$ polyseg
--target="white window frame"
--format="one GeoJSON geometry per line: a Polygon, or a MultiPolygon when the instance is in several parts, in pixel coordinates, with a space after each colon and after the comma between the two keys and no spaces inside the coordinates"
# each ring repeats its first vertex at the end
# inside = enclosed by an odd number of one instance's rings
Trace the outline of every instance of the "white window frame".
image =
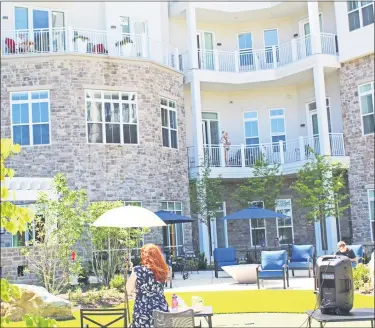
{"type": "Polygon", "coordinates": [[[270,134],[271,138],[270,140],[271,144],[277,144],[272,141],[272,137],[275,136],[284,136],[285,138],[285,142],[287,141],[287,137],[286,130],[287,132],[286,126],[286,122],[285,109],[283,108],[271,108],[270,110],[269,108],[270,126],[270,134]],[[284,122],[284,133],[273,133],[272,130],[272,120],[275,119],[280,119],[282,118],[284,122]],[[283,112],[283,114],[282,115],[272,116],[271,113],[274,110],[282,110],[283,112]]]}
{"type": "Polygon", "coordinates": [[[374,132],[365,134],[364,128],[364,124],[363,120],[364,116],[368,116],[372,115],[374,116],[374,120],[375,122],[375,117],[374,90],[374,82],[370,82],[359,85],[358,86],[358,99],[360,110],[361,118],[362,134],[363,136],[374,135],[374,132]],[[361,96],[364,96],[369,95],[370,93],[372,97],[373,109],[373,113],[365,114],[364,115],[362,109],[361,96]],[[371,86],[371,90],[368,91],[361,94],[360,89],[363,86],[367,85],[370,84],[371,86]]]}
{"type": "MultiPolygon", "coordinates": [[[[277,199],[276,202],[276,212],[278,212],[279,206],[278,201],[283,202],[287,201],[290,202],[290,211],[291,225],[285,225],[279,227],[281,228],[291,228],[292,230],[292,243],[294,243],[294,232],[293,219],[292,200],[290,199],[277,199]]],[[[281,245],[288,245],[280,243],[280,236],[279,231],[278,218],[276,218],[277,237],[278,237],[280,246],[281,245]]]]}
{"type": "Polygon", "coordinates": [[[11,135],[12,141],[14,140],[13,131],[13,126],[20,126],[29,125],[29,137],[30,145],[20,145],[23,147],[37,147],[50,145],[52,144],[51,139],[52,139],[51,134],[51,117],[50,98],[50,94],[49,90],[42,89],[44,90],[23,91],[13,92],[10,93],[10,101],[11,123],[11,135]],[[48,122],[44,122],[32,123],[32,103],[40,103],[45,101],[48,105],[48,122]],[[33,145],[33,125],[40,125],[43,124],[49,124],[49,143],[43,144],[39,144],[33,145]],[[29,122],[27,123],[13,124],[13,104],[28,104],[28,108],[29,122]],[[32,93],[36,93],[47,92],[47,99],[32,99],[32,93]],[[12,100],[12,96],[16,94],[28,94],[28,100],[12,100]]]}
{"type": "MultiPolygon", "coordinates": [[[[211,236],[214,237],[215,237],[213,241],[211,241],[214,246],[215,243],[216,247],[218,243],[217,238],[217,222],[218,218],[217,218],[216,214],[220,212],[223,213],[223,217],[226,216],[226,203],[224,202],[222,202],[222,210],[220,211],[216,211],[215,216],[214,222],[211,221],[211,231],[212,233],[212,229],[215,228],[215,236],[211,236]]],[[[222,220],[224,221],[223,223],[225,231],[224,232],[224,239],[225,239],[224,243],[226,248],[228,247],[228,231],[227,220],[222,220]]]]}
{"type": "MultiPolygon", "coordinates": [[[[354,9],[349,11],[347,6],[348,24],[348,31],[351,32],[352,32],[361,28],[366,27],[363,25],[363,21],[362,10],[364,8],[372,5],[373,7],[373,12],[374,10],[374,2],[370,2],[364,5],[362,5],[362,1],[350,1],[351,2],[357,2],[358,7],[354,9]],[[354,11],[359,11],[359,27],[355,29],[351,30],[350,29],[350,25],[349,14],[356,12],[354,11]]],[[[349,1],[346,1],[346,6],[347,4],[349,1]]],[[[371,25],[370,23],[369,25],[365,25],[367,26],[371,25]]]]}
{"type": "MultiPolygon", "coordinates": [[[[176,213],[176,211],[181,211],[181,212],[183,216],[183,203],[180,201],[161,201],[160,206],[160,208],[164,211],[169,212],[176,213]],[[169,210],[168,208],[170,203],[173,203],[173,210],[169,210]],[[176,205],[178,202],[181,206],[181,210],[176,209],[176,205]],[[167,209],[162,209],[162,205],[163,203],[167,203],[166,204],[167,209]]],[[[177,223],[182,225],[182,245],[175,245],[176,250],[176,254],[179,255],[179,248],[183,248],[184,247],[185,239],[185,227],[184,223],[177,223]]],[[[166,227],[167,231],[168,240],[168,244],[167,249],[172,250],[170,239],[170,226],[168,223],[166,227]]],[[[177,240],[177,234],[175,234],[176,238],[176,242],[177,240]]],[[[175,229],[175,233],[179,230],[175,229]]]]}
{"type": "Polygon", "coordinates": [[[161,130],[162,146],[165,148],[175,149],[178,150],[179,148],[179,143],[178,122],[177,103],[175,100],[169,99],[165,97],[160,97],[160,105],[161,125],[161,130]],[[176,118],[176,129],[170,127],[170,113],[172,110],[175,114],[176,118]],[[168,116],[168,125],[167,127],[163,126],[162,117],[162,109],[166,109],[168,116]],[[163,129],[167,129],[168,131],[168,136],[169,146],[164,146],[163,143],[163,129]],[[171,139],[171,131],[175,131],[176,133],[176,142],[177,146],[176,148],[172,147],[171,139]],[[175,108],[173,108],[169,106],[169,102],[173,102],[175,104],[175,108]],[[163,99],[167,102],[167,106],[163,105],[162,106],[161,100],[163,99]]]}
{"type": "Polygon", "coordinates": [[[134,204],[135,203],[139,204],[139,207],[142,207],[142,201],[135,201],[127,200],[125,201],[124,202],[124,206],[130,206],[134,204]]]}
{"type": "Polygon", "coordinates": [[[84,98],[85,96],[85,115],[86,127],[87,143],[93,145],[98,144],[121,145],[125,145],[129,146],[134,145],[139,145],[140,140],[139,131],[139,115],[138,96],[137,92],[129,91],[117,91],[101,90],[85,89],[84,98]],[[104,103],[118,103],[120,111],[120,122],[105,122],[105,108],[104,103]],[[102,122],[98,121],[88,121],[87,102],[101,102],[102,106],[101,110],[102,118],[102,122]],[[120,124],[120,143],[106,143],[106,124],[120,124]],[[89,142],[88,124],[92,123],[97,124],[101,124],[102,128],[102,136],[103,142],[89,142]],[[124,125],[136,125],[137,129],[137,143],[124,143],[124,138],[123,131],[124,125]],[[129,104],[129,110],[131,110],[131,105],[134,104],[136,105],[136,123],[124,122],[122,114],[122,104],[129,104]],[[119,93],[119,99],[111,100],[113,99],[104,99],[104,93],[119,93]],[[135,100],[121,100],[121,94],[127,94],[135,94],[135,100]],[[101,93],[101,98],[87,98],[87,92],[94,93],[98,92],[101,93]]]}
{"type": "MultiPolygon", "coordinates": [[[[305,108],[306,106],[306,118],[307,122],[308,136],[312,138],[313,136],[313,129],[311,119],[311,113],[317,113],[317,106],[315,106],[315,109],[311,110],[310,111],[309,105],[315,103],[316,105],[316,100],[312,101],[310,101],[306,103],[305,108]]],[[[328,129],[332,131],[332,124],[331,109],[330,105],[331,105],[330,97],[326,97],[326,101],[327,119],[329,114],[328,127],[328,129]]],[[[328,132],[331,133],[333,132],[328,132]]]]}
{"type": "MultiPolygon", "coordinates": [[[[254,227],[254,230],[264,230],[265,234],[265,244],[266,248],[268,244],[267,241],[267,235],[266,220],[265,218],[261,219],[264,220],[264,227],[254,227]]],[[[249,219],[250,229],[250,235],[251,247],[260,246],[262,245],[255,245],[253,240],[252,233],[253,228],[252,227],[252,220],[261,220],[259,219],[249,219]]],[[[248,202],[249,206],[255,206],[255,203],[262,203],[264,209],[264,201],[250,201],[252,202],[248,202]]]]}
{"type": "Polygon", "coordinates": [[[372,241],[375,241],[374,235],[375,233],[375,231],[373,231],[373,221],[375,221],[375,216],[372,221],[371,216],[371,201],[374,202],[374,207],[375,205],[375,193],[374,189],[369,189],[367,190],[368,202],[369,217],[370,223],[370,229],[371,237],[372,241]],[[372,192],[373,194],[372,198],[370,194],[372,192]]]}
{"type": "Polygon", "coordinates": [[[131,24],[130,16],[119,16],[120,24],[119,22],[121,35],[127,34],[131,34],[132,33],[131,24]],[[128,20],[129,32],[123,32],[123,26],[127,26],[126,25],[122,23],[122,18],[124,18],[128,20]]]}
{"type": "Polygon", "coordinates": [[[264,54],[265,58],[264,58],[266,66],[267,65],[273,65],[274,61],[275,63],[275,58],[273,58],[273,50],[272,52],[273,46],[275,46],[276,50],[276,62],[279,62],[279,58],[280,56],[278,52],[279,52],[280,43],[279,36],[279,32],[278,28],[268,28],[263,30],[263,36],[264,54]],[[265,32],[270,31],[274,31],[272,30],[276,30],[277,34],[277,43],[276,45],[270,46],[266,46],[265,37],[265,32]],[[267,52],[269,49],[271,50],[273,61],[269,63],[267,61],[267,52]]]}
{"type": "Polygon", "coordinates": [[[257,122],[258,136],[256,137],[249,137],[249,139],[252,138],[258,138],[258,145],[260,144],[259,125],[259,119],[258,110],[253,110],[249,111],[243,112],[243,121],[244,135],[245,147],[248,146],[253,146],[256,144],[252,145],[247,145],[246,140],[247,139],[246,134],[246,128],[245,126],[246,122],[257,122]],[[256,113],[256,118],[245,118],[245,114],[248,113],[256,113]]]}

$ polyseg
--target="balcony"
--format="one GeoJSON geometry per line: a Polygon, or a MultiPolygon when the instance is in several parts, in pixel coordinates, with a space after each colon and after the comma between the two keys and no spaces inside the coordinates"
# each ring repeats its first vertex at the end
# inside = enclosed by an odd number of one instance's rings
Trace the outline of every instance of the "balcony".
{"type": "Polygon", "coordinates": [[[110,34],[106,31],[95,30],[79,29],[68,27],[59,28],[20,30],[3,31],[1,37],[2,56],[11,56],[72,53],[89,54],[103,56],[110,56],[126,58],[142,58],[152,60],[156,62],[175,69],[179,69],[180,65],[179,60],[174,60],[179,58],[178,49],[154,40],[150,38],[145,34],[139,34],[121,33],[117,35],[110,34]]]}
{"type": "MultiPolygon", "coordinates": [[[[263,159],[268,163],[272,165],[276,165],[280,164],[284,174],[292,174],[297,172],[303,165],[307,161],[313,157],[313,152],[320,153],[319,135],[314,137],[302,137],[284,142],[280,141],[277,143],[266,143],[254,145],[231,145],[228,151],[227,162],[225,158],[225,151],[222,145],[204,145],[204,159],[210,164],[212,177],[216,177],[220,175],[224,178],[239,178],[250,177],[252,173],[252,168],[257,161],[263,159]]],[[[331,156],[338,159],[345,157],[345,153],[344,142],[342,133],[330,133],[331,156]]],[[[191,176],[196,175],[198,166],[194,156],[194,147],[188,147],[188,163],[191,176]]]]}
{"type": "MultiPolygon", "coordinates": [[[[310,36],[296,38],[285,44],[266,49],[233,51],[229,52],[225,51],[198,49],[198,68],[201,70],[242,73],[262,71],[280,68],[295,62],[300,61],[313,55],[310,36]]],[[[322,33],[321,38],[322,54],[336,56],[338,52],[336,38],[335,34],[322,33]]],[[[189,70],[188,59],[188,52],[182,54],[183,71],[186,75],[189,70]]]]}

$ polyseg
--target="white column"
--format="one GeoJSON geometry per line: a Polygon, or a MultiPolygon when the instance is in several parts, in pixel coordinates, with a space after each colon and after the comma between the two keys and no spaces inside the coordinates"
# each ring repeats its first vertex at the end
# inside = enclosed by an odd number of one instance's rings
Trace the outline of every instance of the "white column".
{"type": "Polygon", "coordinates": [[[243,144],[241,144],[241,167],[245,167],[245,162],[246,164],[245,157],[245,145],[243,144]]]}
{"type": "Polygon", "coordinates": [[[67,29],[67,51],[70,52],[74,52],[74,44],[73,37],[74,37],[73,33],[73,29],[70,25],[67,29]]]}
{"type": "Polygon", "coordinates": [[[293,62],[297,61],[298,59],[297,41],[296,39],[292,39],[291,42],[292,59],[293,62]]]}
{"type": "Polygon", "coordinates": [[[330,144],[328,124],[327,108],[326,103],[326,98],[325,85],[323,65],[317,64],[313,69],[314,85],[315,97],[317,109],[318,123],[319,134],[320,154],[328,157],[331,153],[330,148],[330,144]]]}
{"type": "Polygon", "coordinates": [[[195,136],[194,143],[194,147],[195,161],[197,166],[200,167],[203,163],[204,158],[203,145],[202,120],[201,99],[200,82],[196,76],[193,71],[193,74],[190,86],[191,92],[191,99],[192,111],[193,125],[192,123],[193,131],[193,136],[195,136]]]}
{"type": "Polygon", "coordinates": [[[198,58],[197,39],[196,16],[195,8],[193,4],[189,3],[186,12],[187,31],[188,33],[188,47],[189,57],[188,55],[189,61],[189,69],[197,69],[198,67],[198,58]]]}
{"type": "Polygon", "coordinates": [[[279,140],[279,151],[280,159],[280,163],[283,164],[285,163],[284,154],[283,141],[279,140]]]}
{"type": "Polygon", "coordinates": [[[142,56],[143,58],[147,58],[149,57],[148,42],[147,36],[144,32],[141,36],[142,48],[142,56]]]}
{"type": "Polygon", "coordinates": [[[319,6],[317,1],[309,1],[308,4],[308,13],[310,28],[311,45],[312,49],[312,54],[322,54],[321,39],[320,23],[319,16],[319,6]]]}
{"type": "Polygon", "coordinates": [[[174,64],[174,68],[178,70],[180,70],[179,59],[179,53],[178,48],[175,48],[174,53],[174,59],[175,57],[174,64]]]}

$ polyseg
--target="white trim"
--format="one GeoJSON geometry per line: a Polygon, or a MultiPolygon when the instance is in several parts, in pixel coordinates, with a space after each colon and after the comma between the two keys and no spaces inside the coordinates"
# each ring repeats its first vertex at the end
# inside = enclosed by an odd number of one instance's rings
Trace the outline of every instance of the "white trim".
{"type": "MultiPolygon", "coordinates": [[[[203,54],[208,50],[208,51],[212,51],[213,59],[212,66],[213,64],[213,70],[218,70],[219,68],[214,66],[216,65],[215,60],[217,48],[216,47],[216,37],[214,32],[205,30],[197,30],[196,32],[199,37],[200,41],[201,48],[197,47],[198,55],[198,61],[199,61],[199,53],[201,56],[201,62],[199,66],[199,62],[198,67],[201,66],[199,69],[206,69],[206,67],[207,63],[206,62],[204,58],[203,60],[203,54]],[[204,34],[209,32],[212,36],[213,49],[211,50],[210,50],[206,49],[205,45],[204,34]]],[[[195,42],[197,41],[196,39],[195,42]]]]}
{"type": "MultiPolygon", "coordinates": [[[[292,230],[292,243],[294,243],[294,231],[292,207],[292,199],[277,199],[276,202],[276,207],[275,211],[277,212],[277,210],[278,206],[277,201],[289,201],[290,203],[290,211],[291,225],[283,226],[280,227],[283,228],[291,228],[292,230]]],[[[276,218],[276,222],[277,236],[280,242],[279,227],[278,222],[278,218],[276,218]]],[[[287,244],[282,244],[279,242],[280,245],[285,245],[287,244]]]]}
{"type": "Polygon", "coordinates": [[[372,96],[373,111],[372,115],[374,116],[374,122],[375,120],[375,113],[374,94],[374,82],[372,81],[373,82],[364,83],[360,85],[358,85],[358,100],[360,112],[361,120],[362,136],[374,135],[374,132],[365,134],[364,131],[363,117],[366,116],[370,116],[371,114],[372,113],[366,114],[364,115],[362,111],[361,96],[365,96],[371,94],[372,96]],[[371,90],[368,91],[363,93],[362,95],[360,92],[360,87],[367,85],[370,84],[371,86],[371,90]]]}
{"type": "Polygon", "coordinates": [[[50,96],[50,90],[42,90],[28,91],[14,92],[10,92],[10,106],[11,134],[11,138],[14,144],[13,131],[13,126],[29,126],[29,145],[20,145],[23,147],[47,146],[52,144],[51,127],[51,119],[50,96]],[[32,122],[32,103],[47,103],[48,107],[48,122],[38,122],[36,123],[32,122]],[[34,145],[33,140],[33,125],[44,125],[49,124],[49,143],[42,144],[38,144],[34,145]],[[29,119],[28,123],[21,123],[13,124],[13,105],[17,104],[28,104],[28,113],[29,119]],[[32,93],[41,93],[43,92],[47,92],[47,99],[32,99],[32,93]],[[12,100],[12,96],[16,94],[21,94],[21,93],[29,95],[27,100],[12,100]]]}
{"type": "MultiPolygon", "coordinates": [[[[277,32],[277,45],[272,45],[275,46],[278,48],[280,44],[279,37],[279,29],[275,27],[276,28],[271,28],[263,29],[263,49],[266,50],[265,39],[265,32],[267,31],[271,31],[276,30],[277,32]]],[[[267,46],[268,48],[271,46],[267,46]]]]}
{"type": "MultiPolygon", "coordinates": [[[[372,5],[373,7],[373,12],[374,10],[374,2],[371,2],[366,4],[362,6],[362,1],[351,1],[353,2],[357,2],[358,7],[357,8],[350,11],[349,11],[347,7],[348,25],[348,31],[351,32],[364,27],[363,23],[363,19],[362,10],[364,8],[372,5]],[[359,22],[360,24],[358,28],[351,30],[350,29],[350,25],[349,14],[356,12],[354,11],[358,11],[359,13],[359,22]]],[[[367,26],[371,24],[366,25],[367,26]]]]}
{"type": "Polygon", "coordinates": [[[129,91],[111,91],[91,89],[84,89],[85,114],[86,132],[86,140],[88,144],[93,145],[101,144],[116,145],[125,145],[129,146],[134,145],[139,145],[140,141],[139,130],[139,115],[138,96],[137,92],[129,91]],[[119,105],[120,122],[105,122],[105,108],[104,103],[112,103],[110,104],[118,103],[119,105]],[[88,121],[87,116],[87,102],[95,103],[100,102],[102,106],[101,111],[102,117],[102,121],[88,121]],[[120,125],[120,143],[106,143],[106,134],[105,130],[106,124],[120,125]],[[101,124],[102,132],[102,142],[89,142],[88,124],[101,124]],[[122,104],[129,104],[129,111],[131,114],[131,105],[134,104],[136,105],[136,123],[127,123],[123,121],[122,112],[122,104]],[[136,125],[137,129],[137,143],[124,143],[123,136],[124,138],[124,125],[136,125]],[[135,94],[135,100],[121,100],[121,93],[135,94]],[[104,93],[118,93],[119,99],[111,100],[113,99],[104,99],[104,93]],[[101,98],[86,98],[87,92],[93,93],[97,92],[101,94],[101,98]]]}
{"type": "MultiPolygon", "coordinates": [[[[213,121],[217,121],[218,123],[218,131],[219,135],[218,136],[219,142],[217,145],[215,144],[205,144],[203,139],[203,145],[205,146],[220,146],[221,142],[220,143],[222,131],[220,121],[220,114],[219,112],[209,111],[203,111],[201,112],[202,130],[203,128],[203,122],[205,121],[209,122],[213,121]],[[203,113],[212,113],[217,114],[217,120],[213,119],[203,119],[203,113]]],[[[211,129],[209,127],[210,131],[211,133],[211,129]]],[[[204,140],[204,135],[203,138],[204,140]]]]}
{"type": "MultiPolygon", "coordinates": [[[[370,192],[375,192],[374,189],[369,189],[367,190],[368,202],[369,217],[370,223],[370,231],[371,235],[370,237],[372,241],[375,241],[374,235],[375,231],[373,231],[372,222],[373,220],[371,220],[371,201],[373,201],[375,205],[375,199],[374,194],[371,198],[370,196],[370,192]]],[[[374,221],[375,221],[375,217],[374,216],[374,221]]]]}
{"type": "Polygon", "coordinates": [[[177,103],[175,100],[169,99],[165,97],[160,97],[160,115],[161,121],[160,120],[161,126],[161,133],[162,147],[167,148],[179,150],[179,131],[178,126],[179,128],[178,119],[177,103]],[[172,128],[170,125],[170,113],[171,111],[175,113],[176,119],[176,128],[172,128]],[[164,146],[163,143],[163,129],[167,129],[168,131],[168,138],[169,146],[164,146]],[[161,111],[164,108],[167,112],[168,125],[167,127],[163,126],[163,119],[161,111]],[[175,131],[176,133],[176,141],[177,147],[172,147],[172,142],[171,131],[175,131]],[[169,102],[173,102],[176,106],[174,108],[169,106],[169,102]],[[167,105],[163,105],[161,102],[164,98],[165,101],[166,99],[167,105]]]}
{"type": "MultiPolygon", "coordinates": [[[[246,141],[247,137],[246,136],[246,132],[245,123],[248,122],[252,122],[256,121],[257,122],[258,136],[258,144],[260,144],[260,136],[259,123],[259,119],[258,110],[248,110],[250,111],[246,111],[242,112],[243,128],[244,137],[244,141],[245,147],[247,146],[247,142],[246,141]],[[257,115],[256,119],[252,118],[245,118],[245,114],[248,113],[253,113],[251,112],[255,112],[257,115]]],[[[248,137],[251,138],[257,138],[255,137],[248,137]]]]}

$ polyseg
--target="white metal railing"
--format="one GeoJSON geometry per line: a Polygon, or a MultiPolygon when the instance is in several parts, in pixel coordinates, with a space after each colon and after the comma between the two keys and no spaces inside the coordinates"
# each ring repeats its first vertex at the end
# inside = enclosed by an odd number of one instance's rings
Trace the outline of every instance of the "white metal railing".
{"type": "MultiPolygon", "coordinates": [[[[198,49],[198,65],[199,69],[226,72],[247,72],[271,69],[284,66],[291,63],[312,55],[311,36],[306,36],[291,40],[291,41],[279,46],[274,46],[269,48],[256,50],[224,51],[214,50],[198,49]]],[[[336,46],[335,35],[331,34],[321,33],[322,53],[336,55],[336,46]]]]}
{"type": "Polygon", "coordinates": [[[323,54],[336,55],[337,51],[336,50],[336,36],[332,34],[322,33],[321,36],[321,42],[322,52],[323,54]]]}
{"type": "MultiPolygon", "coordinates": [[[[312,158],[313,152],[320,153],[320,149],[319,136],[311,137],[300,137],[296,139],[284,141],[280,141],[275,143],[265,143],[253,145],[231,145],[228,150],[221,145],[204,145],[203,148],[205,161],[212,167],[252,167],[258,160],[263,160],[270,164],[281,164],[290,163],[307,160],[312,158]]],[[[330,133],[331,156],[345,156],[343,133],[330,133]]],[[[189,168],[197,167],[194,152],[194,147],[188,147],[188,158],[189,168]]]]}
{"type": "Polygon", "coordinates": [[[1,31],[1,43],[2,55],[20,55],[50,53],[78,53],[116,56],[123,57],[137,57],[150,59],[179,70],[181,66],[181,58],[177,48],[173,47],[150,38],[145,34],[118,33],[96,30],[83,29],[68,27],[61,28],[34,29],[24,30],[1,31]]]}

